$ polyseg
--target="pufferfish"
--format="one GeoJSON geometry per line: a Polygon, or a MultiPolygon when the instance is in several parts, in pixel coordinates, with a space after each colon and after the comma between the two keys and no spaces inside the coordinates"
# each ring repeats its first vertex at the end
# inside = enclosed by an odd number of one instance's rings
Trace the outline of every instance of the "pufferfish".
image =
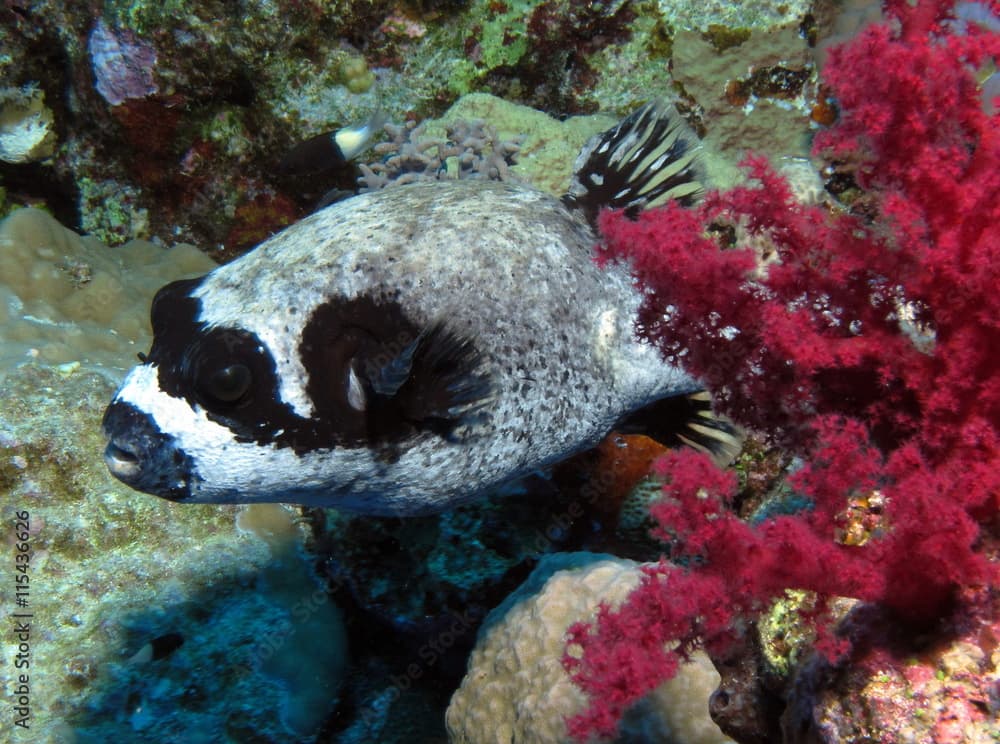
{"type": "Polygon", "coordinates": [[[732,442],[729,427],[711,416],[697,381],[636,333],[637,314],[643,298],[626,265],[597,266],[594,257],[600,238],[593,224],[602,207],[635,211],[673,199],[689,204],[702,192],[697,139],[671,107],[654,101],[588,142],[577,160],[571,187],[561,199],[521,184],[474,180],[420,182],[364,193],[324,208],[265,241],[246,255],[200,278],[174,282],[159,290],[151,307],[152,349],[128,374],[104,415],[107,466],[115,477],[137,490],[185,503],[288,502],[379,515],[412,515],[439,512],[495,490],[597,444],[612,428],[717,449],[732,442]]]}

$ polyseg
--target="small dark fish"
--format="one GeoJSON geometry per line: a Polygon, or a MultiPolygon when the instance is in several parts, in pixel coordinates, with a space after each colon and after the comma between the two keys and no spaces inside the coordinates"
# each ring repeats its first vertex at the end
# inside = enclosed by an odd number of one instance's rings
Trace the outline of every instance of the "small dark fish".
{"type": "Polygon", "coordinates": [[[364,125],[340,128],[314,136],[296,145],[282,158],[277,167],[277,176],[287,190],[312,205],[313,211],[358,193],[357,183],[361,173],[354,161],[368,146],[372,138],[383,129],[385,118],[381,111],[376,111],[364,125]]]}
{"type": "Polygon", "coordinates": [[[175,632],[170,632],[153,639],[132,656],[130,660],[131,663],[141,663],[160,660],[169,656],[184,644],[184,638],[182,634],[175,632]]]}

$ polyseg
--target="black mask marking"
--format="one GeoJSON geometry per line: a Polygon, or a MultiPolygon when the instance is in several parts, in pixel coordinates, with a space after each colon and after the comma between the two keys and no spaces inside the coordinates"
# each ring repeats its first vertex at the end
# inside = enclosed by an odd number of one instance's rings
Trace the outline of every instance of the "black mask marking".
{"type": "Polygon", "coordinates": [[[218,327],[207,329],[205,323],[196,320],[201,302],[190,295],[202,279],[173,282],[157,292],[151,311],[154,339],[148,358],[149,363],[158,365],[159,385],[165,393],[203,408],[210,419],[230,429],[238,441],[290,447],[299,453],[344,444],[333,433],[314,426],[313,422],[296,415],[289,405],[279,402],[277,373],[273,358],[256,335],[242,329],[218,327]]]}
{"type": "Polygon", "coordinates": [[[490,397],[491,383],[482,369],[482,357],[472,342],[448,330],[442,322],[422,329],[408,319],[397,302],[388,298],[380,301],[364,296],[349,300],[331,300],[316,309],[305,328],[298,352],[309,375],[306,390],[321,419],[341,421],[342,431],[371,444],[394,444],[425,430],[446,438],[490,397]]]}
{"type": "Polygon", "coordinates": [[[286,404],[279,401],[277,370],[272,356],[256,335],[243,329],[212,327],[197,320],[201,302],[190,296],[202,279],[173,282],[157,292],[151,311],[154,339],[147,362],[158,365],[159,384],[163,392],[203,408],[210,419],[230,429],[239,441],[290,447],[298,454],[337,447],[380,447],[383,459],[396,459],[400,442],[424,430],[447,437],[490,397],[490,381],[481,371],[481,357],[474,345],[438,324],[422,330],[407,318],[397,302],[363,297],[352,300],[332,300],[316,308],[305,327],[298,352],[309,377],[305,389],[315,408],[314,418],[301,418],[286,404]]]}
{"type": "Polygon", "coordinates": [[[193,476],[191,460],[177,447],[174,438],[159,431],[150,415],[139,410],[129,403],[117,401],[108,406],[101,425],[108,440],[105,457],[109,469],[115,477],[137,490],[158,495],[176,501],[183,501],[190,498],[190,484],[193,476]]]}

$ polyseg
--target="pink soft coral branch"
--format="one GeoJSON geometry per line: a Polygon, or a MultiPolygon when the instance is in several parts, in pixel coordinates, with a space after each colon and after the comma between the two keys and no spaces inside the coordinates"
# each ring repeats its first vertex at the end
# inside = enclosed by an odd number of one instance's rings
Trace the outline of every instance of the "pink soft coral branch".
{"type": "MultiPolygon", "coordinates": [[[[986,114],[973,71],[988,60],[1000,58],[1000,35],[950,21],[952,2],[888,0],[886,23],[869,26],[848,43],[831,51],[824,75],[842,110],[836,126],[817,137],[816,151],[862,163],[856,179],[873,199],[878,213],[867,219],[800,205],[762,157],[745,160],[750,185],[710,195],[693,211],[673,205],[629,219],[619,212],[600,215],[604,261],[628,259],[647,295],[639,330],[706,382],[723,412],[793,450],[806,463],[790,480],[791,487],[812,499],[812,509],[749,526],[729,510],[736,482],[695,452],[674,452],[659,466],[666,483],[663,500],[652,508],[660,537],[671,542],[690,568],[657,564],[617,612],[603,607],[595,623],[574,626],[564,664],[591,700],[590,710],[569,722],[574,736],[610,735],[626,707],[673,672],[694,645],[723,645],[737,616],[751,617],[786,588],[811,589],[823,601],[838,595],[882,603],[905,620],[928,619],[946,611],[958,587],[1000,582],[997,570],[978,549],[983,530],[995,530],[1000,508],[1000,116],[986,114]],[[884,525],[863,547],[836,542],[835,525],[849,498],[878,491],[887,503],[884,525]],[[749,245],[721,250],[708,227],[730,225],[779,258],[762,272],[749,245]]],[[[843,641],[826,634],[819,645],[829,654],[844,652],[843,641]]]]}

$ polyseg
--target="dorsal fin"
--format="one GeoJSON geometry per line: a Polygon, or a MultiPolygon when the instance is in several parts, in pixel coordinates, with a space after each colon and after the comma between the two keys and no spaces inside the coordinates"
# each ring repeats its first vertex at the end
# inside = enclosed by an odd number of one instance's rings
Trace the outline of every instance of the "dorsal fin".
{"type": "Polygon", "coordinates": [[[652,101],[631,114],[614,127],[591,138],[578,156],[570,188],[563,200],[567,206],[582,211],[591,225],[595,224],[597,215],[602,208],[615,208],[636,211],[674,199],[684,205],[692,204],[704,190],[700,161],[700,142],[694,133],[673,107],[662,101],[652,101]]]}
{"type": "Polygon", "coordinates": [[[710,455],[721,467],[730,464],[739,453],[743,445],[744,434],[736,425],[712,411],[710,394],[704,390],[689,394],[660,399],[626,416],[614,426],[613,430],[626,434],[643,434],[667,446],[686,445],[710,455]]]}

